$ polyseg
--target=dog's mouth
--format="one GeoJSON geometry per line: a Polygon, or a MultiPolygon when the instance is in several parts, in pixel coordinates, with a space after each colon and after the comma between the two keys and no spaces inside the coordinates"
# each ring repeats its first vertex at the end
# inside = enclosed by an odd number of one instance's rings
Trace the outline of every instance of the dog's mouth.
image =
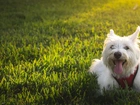
{"type": "Polygon", "coordinates": [[[114,65],[114,72],[117,74],[121,74],[123,71],[123,66],[126,62],[126,60],[115,60],[113,61],[114,65]]]}
{"type": "Polygon", "coordinates": [[[126,60],[114,60],[113,62],[116,67],[116,64],[120,62],[123,66],[126,62],[126,60]]]}

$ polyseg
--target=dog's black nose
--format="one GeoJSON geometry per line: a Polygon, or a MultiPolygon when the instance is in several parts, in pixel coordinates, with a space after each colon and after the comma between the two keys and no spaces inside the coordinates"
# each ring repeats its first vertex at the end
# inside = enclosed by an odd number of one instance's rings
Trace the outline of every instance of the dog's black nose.
{"type": "Polygon", "coordinates": [[[121,52],[117,51],[119,52],[115,52],[114,55],[116,59],[119,59],[121,56],[122,55],[121,52]]]}

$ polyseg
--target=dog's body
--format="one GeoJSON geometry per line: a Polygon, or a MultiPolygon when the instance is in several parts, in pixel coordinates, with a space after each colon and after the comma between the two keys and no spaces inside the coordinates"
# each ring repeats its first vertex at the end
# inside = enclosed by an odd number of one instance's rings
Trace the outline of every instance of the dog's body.
{"type": "Polygon", "coordinates": [[[131,35],[126,37],[122,37],[115,35],[113,30],[110,30],[110,32],[107,37],[104,43],[103,54],[102,52],[102,57],[100,60],[96,59],[93,63],[90,68],[90,72],[96,74],[97,76],[97,80],[100,87],[101,93],[103,89],[107,90],[112,89],[115,87],[117,88],[121,86],[124,88],[126,84],[127,84],[134,89],[138,91],[140,91],[140,50],[138,45],[139,41],[138,39],[138,35],[140,31],[140,27],[138,27],[136,31],[131,35]]]}

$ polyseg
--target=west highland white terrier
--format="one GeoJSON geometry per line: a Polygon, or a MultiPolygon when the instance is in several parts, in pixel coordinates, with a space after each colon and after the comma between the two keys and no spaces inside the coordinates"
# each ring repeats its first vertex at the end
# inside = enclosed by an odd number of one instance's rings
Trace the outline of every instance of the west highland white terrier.
{"type": "Polygon", "coordinates": [[[111,28],[110,32],[105,40],[102,54],[102,58],[99,60],[100,59],[95,59],[89,70],[90,72],[97,75],[97,81],[99,85],[100,89],[101,93],[103,89],[108,90],[115,88],[113,87],[118,88],[120,87],[125,88],[127,85],[127,87],[132,88],[138,91],[140,91],[140,52],[139,45],[138,45],[140,41],[139,42],[138,37],[140,30],[140,26],[138,26],[136,30],[132,35],[121,37],[115,34],[113,30],[111,28]]]}

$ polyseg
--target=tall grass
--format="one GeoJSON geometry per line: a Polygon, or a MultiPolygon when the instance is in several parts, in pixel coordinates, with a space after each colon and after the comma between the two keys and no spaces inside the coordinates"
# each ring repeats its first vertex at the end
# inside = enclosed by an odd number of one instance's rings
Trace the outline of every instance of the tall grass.
{"type": "Polygon", "coordinates": [[[113,28],[117,34],[126,35],[131,34],[140,23],[139,8],[140,3],[139,0],[113,0],[115,1],[107,0],[50,0],[23,0],[1,0],[0,3],[0,69],[0,103],[4,105],[41,105],[64,104],[75,104],[86,105],[98,104],[109,105],[114,104],[118,105],[123,104],[140,104],[140,95],[132,90],[115,90],[106,92],[102,97],[98,93],[98,87],[95,75],[91,75],[87,72],[91,64],[93,58],[100,58],[102,50],[103,42],[109,29],[113,28]]]}

